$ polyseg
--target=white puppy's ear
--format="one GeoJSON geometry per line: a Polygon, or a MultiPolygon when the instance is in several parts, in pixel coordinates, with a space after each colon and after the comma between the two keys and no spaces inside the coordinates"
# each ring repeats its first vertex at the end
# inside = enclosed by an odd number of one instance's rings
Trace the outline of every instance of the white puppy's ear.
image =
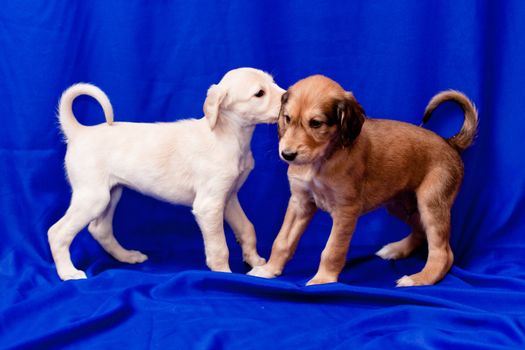
{"type": "Polygon", "coordinates": [[[223,101],[227,94],[226,90],[218,85],[214,84],[209,87],[207,94],[207,97],[204,103],[203,108],[204,113],[209,123],[211,129],[213,130],[217,122],[218,114],[219,114],[219,110],[223,101]]]}

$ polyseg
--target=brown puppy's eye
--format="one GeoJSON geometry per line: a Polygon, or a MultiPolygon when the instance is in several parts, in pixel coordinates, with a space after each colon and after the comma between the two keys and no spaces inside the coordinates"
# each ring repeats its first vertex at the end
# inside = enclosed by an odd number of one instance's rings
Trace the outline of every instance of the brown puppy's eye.
{"type": "Polygon", "coordinates": [[[322,124],[322,122],[318,120],[314,119],[311,119],[309,122],[309,126],[312,128],[317,129],[315,128],[320,128],[322,124]]]}
{"type": "Polygon", "coordinates": [[[289,124],[291,119],[288,115],[283,115],[283,118],[286,124],[289,124]]]}
{"type": "Polygon", "coordinates": [[[263,91],[262,89],[258,91],[254,96],[259,98],[265,95],[264,89],[263,91]]]}

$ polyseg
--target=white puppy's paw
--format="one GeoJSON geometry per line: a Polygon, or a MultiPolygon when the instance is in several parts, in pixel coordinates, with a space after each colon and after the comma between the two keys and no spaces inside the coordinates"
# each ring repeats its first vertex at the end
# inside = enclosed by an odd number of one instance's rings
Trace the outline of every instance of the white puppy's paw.
{"type": "Polygon", "coordinates": [[[141,263],[147,260],[148,259],[147,255],[144,254],[139,251],[132,250],[128,250],[130,251],[127,251],[123,254],[117,257],[118,260],[122,262],[132,264],[141,263]]]}
{"type": "Polygon", "coordinates": [[[84,271],[74,269],[69,271],[61,272],[58,273],[61,280],[65,281],[69,280],[73,280],[88,279],[84,271]]]}
{"type": "Polygon", "coordinates": [[[210,269],[214,272],[233,273],[232,272],[229,266],[227,266],[225,267],[216,268],[210,269]]]}
{"type": "Polygon", "coordinates": [[[272,272],[268,269],[267,265],[262,265],[260,266],[256,266],[252,268],[252,270],[247,273],[247,275],[264,278],[273,278],[277,276],[278,275],[272,272]]]}
{"type": "Polygon", "coordinates": [[[407,277],[406,275],[401,278],[397,280],[397,287],[407,287],[414,286],[415,284],[414,280],[408,276],[407,277]]]}

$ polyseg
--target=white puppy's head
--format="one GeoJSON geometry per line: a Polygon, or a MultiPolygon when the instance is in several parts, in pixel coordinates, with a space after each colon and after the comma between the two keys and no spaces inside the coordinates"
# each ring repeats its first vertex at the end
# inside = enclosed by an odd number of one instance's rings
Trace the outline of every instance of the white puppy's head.
{"type": "Polygon", "coordinates": [[[275,123],[278,118],[281,102],[281,98],[285,91],[276,84],[271,76],[263,71],[252,68],[239,68],[227,72],[218,84],[214,84],[209,88],[205,102],[203,107],[204,113],[210,125],[212,130],[222,117],[243,126],[249,126],[261,123],[275,123]]]}

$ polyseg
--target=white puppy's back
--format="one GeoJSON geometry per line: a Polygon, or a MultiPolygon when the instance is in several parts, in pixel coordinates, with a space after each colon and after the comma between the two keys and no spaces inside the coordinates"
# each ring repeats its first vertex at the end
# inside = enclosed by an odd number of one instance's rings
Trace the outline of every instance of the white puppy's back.
{"type": "Polygon", "coordinates": [[[171,123],[126,123],[102,124],[75,130],[75,136],[69,140],[66,158],[66,168],[72,185],[95,181],[110,181],[110,186],[121,184],[156,198],[187,205],[191,205],[195,194],[194,187],[199,186],[200,176],[204,173],[217,178],[235,176],[239,171],[231,161],[231,155],[223,151],[229,141],[220,138],[220,134],[211,132],[206,120],[190,119],[171,123]],[[152,188],[151,183],[157,185],[152,188]]]}

